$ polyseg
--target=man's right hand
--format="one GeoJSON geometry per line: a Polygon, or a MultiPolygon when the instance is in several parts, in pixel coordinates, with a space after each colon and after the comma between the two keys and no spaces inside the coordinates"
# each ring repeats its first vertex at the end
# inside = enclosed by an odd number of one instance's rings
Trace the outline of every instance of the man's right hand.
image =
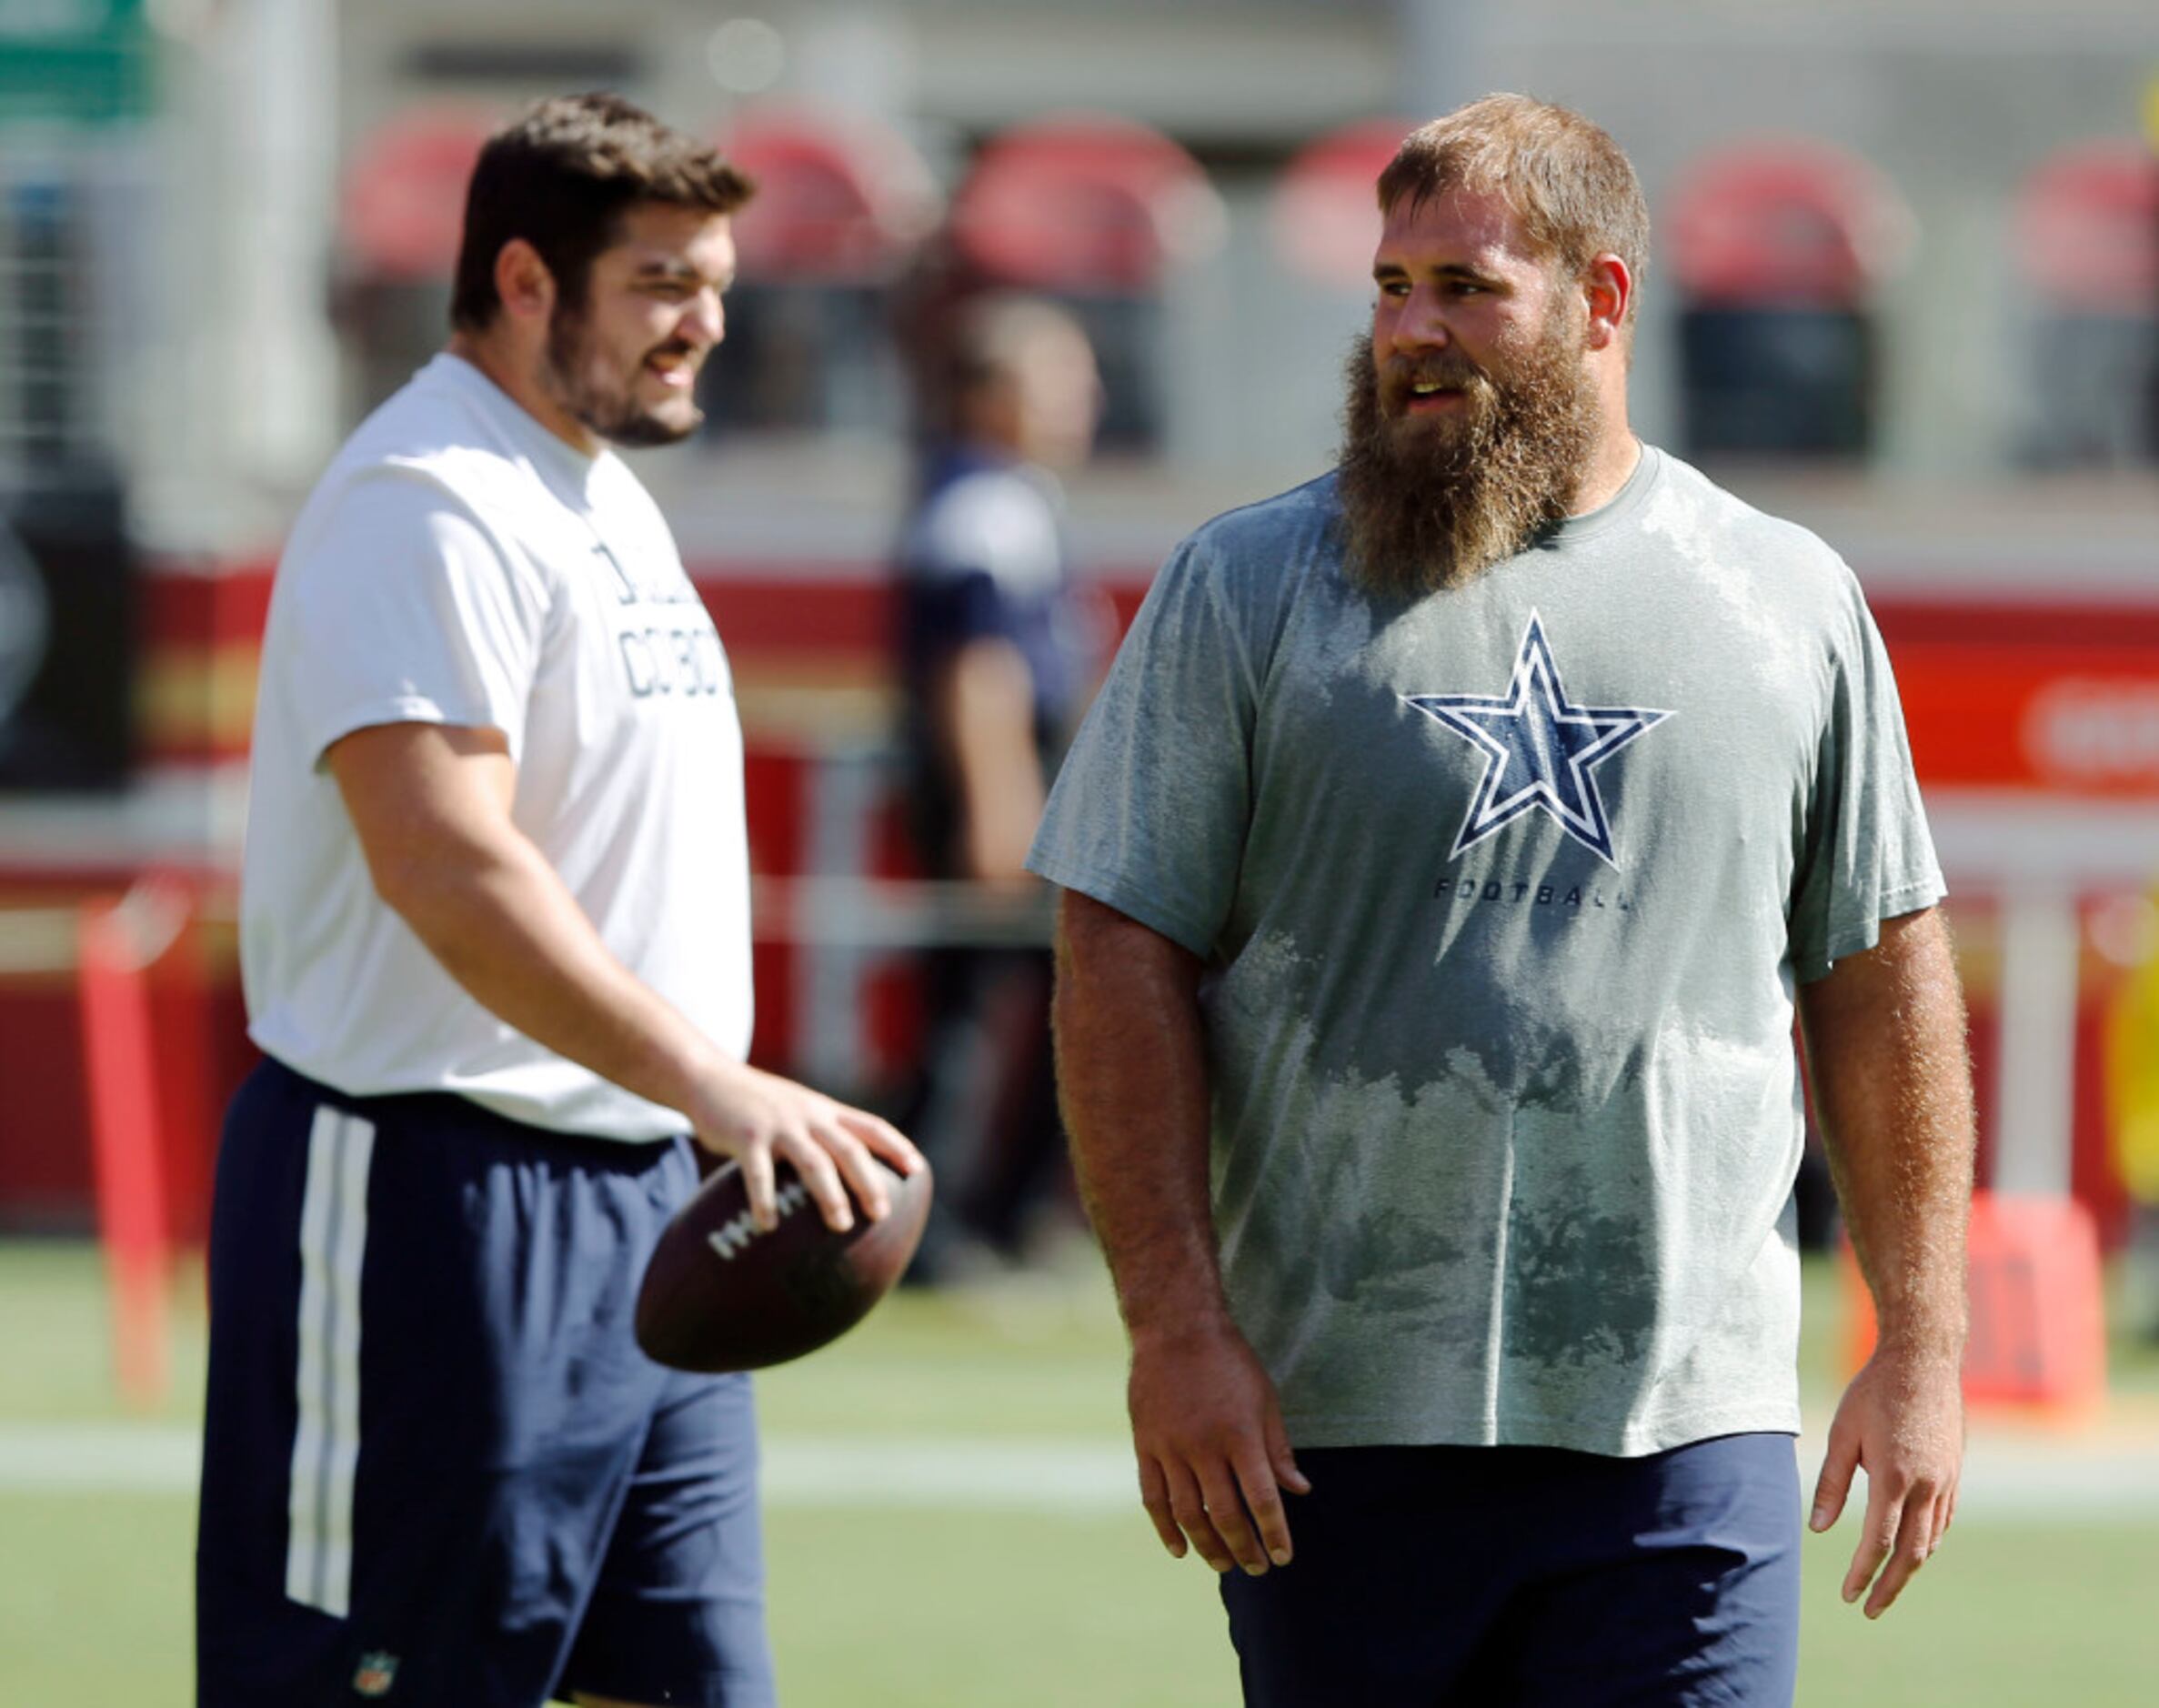
{"type": "Polygon", "coordinates": [[[781,1157],[793,1166],[829,1228],[845,1232],[855,1221],[848,1188],[872,1222],[889,1211],[889,1191],[873,1158],[881,1157],[905,1177],[923,1167],[923,1158],[905,1136],[879,1117],[838,1101],[796,1082],[731,1060],[705,1074],[697,1107],[688,1110],[698,1140],[708,1150],[734,1159],[741,1168],[752,1218],[767,1232],[778,1225],[774,1161],[781,1157]]]}
{"type": "Polygon", "coordinates": [[[1271,1380],[1230,1317],[1221,1287],[1210,1199],[1208,1058],[1198,999],[1203,960],[1192,949],[1091,898],[1068,889],[1059,907],[1054,1028],[1063,1111],[1088,1211],[1105,1249],[1133,1348],[1129,1396],[1142,1499],[1164,1546],[1174,1558],[1194,1546],[1218,1572],[1238,1565],[1255,1576],[1290,1559],[1291,1541],[1280,1493],[1310,1492],[1292,1455],[1271,1380]]]}
{"type": "Polygon", "coordinates": [[[1160,1333],[1135,1331],[1129,1397],[1143,1502],[1166,1550],[1181,1559],[1189,1543],[1220,1573],[1239,1566],[1254,1577],[1291,1560],[1291,1542],[1280,1491],[1306,1493],[1310,1488],[1293,1458],[1271,1381],[1249,1344],[1233,1325],[1223,1323],[1160,1333]]]}

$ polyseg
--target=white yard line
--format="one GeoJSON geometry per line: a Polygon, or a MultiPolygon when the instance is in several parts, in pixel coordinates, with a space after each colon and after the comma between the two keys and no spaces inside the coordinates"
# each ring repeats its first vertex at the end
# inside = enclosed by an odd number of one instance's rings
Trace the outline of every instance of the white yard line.
{"type": "MultiPolygon", "coordinates": [[[[1120,1442],[1069,1440],[860,1439],[778,1436],[765,1442],[764,1493],[771,1508],[939,1508],[1049,1515],[1084,1515],[1137,1509],[1130,1453],[1120,1442]]],[[[2148,1523],[2159,1520],[2159,1450],[2087,1445],[2065,1437],[2057,1442],[1977,1440],[1970,1449],[1959,1516],[1979,1520],[2148,1523]]],[[[0,1493],[186,1493],[194,1488],[201,1450],[198,1432],[177,1425],[98,1423],[75,1425],[0,1424],[0,1493]]],[[[1802,1460],[1809,1480],[1818,1461],[1818,1448],[1802,1460]]]]}
{"type": "Polygon", "coordinates": [[[200,1432],[191,1427],[154,1424],[0,1424],[0,1489],[7,1492],[170,1492],[193,1488],[200,1462],[200,1432]]]}

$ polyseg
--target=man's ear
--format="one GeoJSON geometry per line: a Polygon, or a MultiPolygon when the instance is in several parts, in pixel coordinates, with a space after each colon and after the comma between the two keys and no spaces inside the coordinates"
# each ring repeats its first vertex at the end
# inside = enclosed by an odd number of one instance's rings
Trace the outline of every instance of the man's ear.
{"type": "Polygon", "coordinates": [[[494,281],[505,313],[516,320],[546,322],[553,313],[557,296],[556,284],[549,267],[528,240],[519,237],[504,243],[495,260],[494,281]]]}
{"type": "Polygon", "coordinates": [[[1622,338],[1628,308],[1632,301],[1633,282],[1628,265],[1618,255],[1605,251],[1593,257],[1584,276],[1583,286],[1588,310],[1588,347],[1594,350],[1607,347],[1622,338]]]}

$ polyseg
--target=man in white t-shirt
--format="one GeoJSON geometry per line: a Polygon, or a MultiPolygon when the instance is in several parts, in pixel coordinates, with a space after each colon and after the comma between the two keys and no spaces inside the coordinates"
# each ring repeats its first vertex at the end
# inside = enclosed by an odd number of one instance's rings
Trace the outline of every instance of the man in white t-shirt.
{"type": "Polygon", "coordinates": [[[772,1225],[775,1161],[794,1166],[834,1228],[889,1205],[880,1159],[910,1172],[919,1157],[883,1120],[749,1067],[750,965],[739,732],[725,653],[653,502],[607,446],[670,443],[696,427],[695,377],[722,332],[721,295],[734,273],[729,219],[752,186],[711,150],[610,95],[546,101],[486,146],[469,195],[448,347],[357,429],[301,511],[278,572],[264,650],[243,893],[242,958],[253,1035],[269,1060],[235,1100],[220,1155],[211,1253],[212,1344],[198,1559],[198,1693],[206,1708],[390,1696],[401,1703],[769,1703],[748,1381],[667,1372],[637,1351],[628,1325],[644,1258],[699,1172],[692,1142],[740,1162],[758,1220],[772,1225]]]}

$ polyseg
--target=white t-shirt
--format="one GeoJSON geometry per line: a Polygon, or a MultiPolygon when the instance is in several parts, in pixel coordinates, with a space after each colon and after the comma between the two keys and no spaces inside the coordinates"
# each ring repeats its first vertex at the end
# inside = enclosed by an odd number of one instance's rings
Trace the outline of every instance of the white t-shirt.
{"type": "Polygon", "coordinates": [[[242,961],[253,1038],[267,1054],[351,1096],[447,1090],[517,1120],[551,1130],[638,1141],[685,1130],[687,1121],[547,1050],[498,1020],[461,990],[376,891],[324,753],[353,729],[399,721],[498,728],[517,768],[513,818],[566,882],[614,955],[725,1050],[745,1053],[751,1028],[750,950],[740,731],[726,657],[656,504],[615,454],[586,457],[546,429],[470,364],[441,354],[364,423],[342,449],[300,513],[277,572],[264,646],[242,894],[242,961]]]}

